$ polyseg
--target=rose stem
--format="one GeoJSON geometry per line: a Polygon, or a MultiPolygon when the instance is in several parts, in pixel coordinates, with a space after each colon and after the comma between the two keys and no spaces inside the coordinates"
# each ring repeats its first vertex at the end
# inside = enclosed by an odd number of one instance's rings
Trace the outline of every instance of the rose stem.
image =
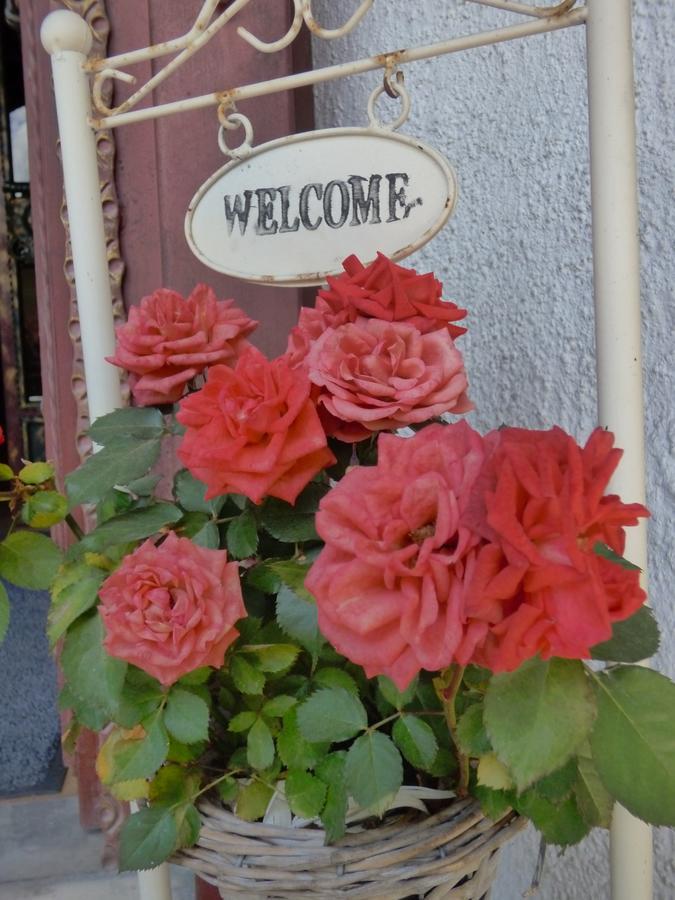
{"type": "Polygon", "coordinates": [[[434,687],[437,695],[442,704],[447,725],[455,747],[459,768],[459,777],[457,793],[460,798],[468,794],[469,773],[469,758],[462,751],[457,736],[457,718],[455,704],[457,694],[462,683],[465,667],[454,664],[441,673],[439,677],[433,680],[434,687]]]}

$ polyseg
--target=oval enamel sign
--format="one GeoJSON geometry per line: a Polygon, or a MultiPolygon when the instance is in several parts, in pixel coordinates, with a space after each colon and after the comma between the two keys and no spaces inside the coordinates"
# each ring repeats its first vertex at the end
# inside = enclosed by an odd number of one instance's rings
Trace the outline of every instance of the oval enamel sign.
{"type": "Polygon", "coordinates": [[[431,148],[410,137],[382,130],[364,129],[331,129],[280,139],[252,149],[245,158],[233,160],[215,174],[199,189],[188,209],[185,226],[187,240],[196,256],[208,267],[243,280],[291,286],[320,284],[327,275],[342,272],[342,260],[355,252],[365,264],[375,258],[378,250],[398,261],[428,242],[442,227],[452,212],[457,194],[455,175],[446,161],[431,148]]]}

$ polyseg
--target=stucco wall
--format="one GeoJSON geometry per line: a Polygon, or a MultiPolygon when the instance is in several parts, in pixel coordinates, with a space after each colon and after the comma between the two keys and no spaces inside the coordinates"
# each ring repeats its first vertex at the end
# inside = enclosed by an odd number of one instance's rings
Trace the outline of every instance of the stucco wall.
{"type": "MultiPolygon", "coordinates": [[[[482,430],[504,423],[537,427],[559,424],[584,439],[596,422],[584,29],[580,28],[406,66],[406,81],[414,107],[404,131],[416,135],[444,153],[457,169],[461,194],[453,219],[434,240],[411,260],[419,269],[433,269],[446,286],[446,296],[469,308],[469,334],[462,339],[477,412],[470,419],[482,430]]],[[[675,158],[674,59],[675,7],[673,0],[636,0],[634,19],[638,108],[641,221],[644,366],[647,405],[648,501],[654,517],[650,525],[650,594],[665,637],[656,665],[671,676],[675,676],[674,605],[675,561],[673,557],[675,460],[675,426],[672,348],[675,323],[672,287],[675,283],[673,165],[675,158]]],[[[355,34],[331,43],[314,41],[315,66],[517,22],[521,17],[453,0],[378,0],[355,34]]],[[[602,834],[560,857],[550,849],[541,900],[602,900],[609,897],[606,843],[602,834]]],[[[365,124],[367,98],[380,76],[371,74],[320,87],[317,92],[317,126],[365,124]]],[[[536,858],[536,838],[528,833],[504,854],[494,900],[518,900],[528,886],[536,858]]],[[[662,829],[656,836],[656,900],[671,900],[675,895],[674,836],[662,829]]],[[[314,0],[315,15],[324,25],[339,25],[356,6],[355,0],[314,0]]]]}

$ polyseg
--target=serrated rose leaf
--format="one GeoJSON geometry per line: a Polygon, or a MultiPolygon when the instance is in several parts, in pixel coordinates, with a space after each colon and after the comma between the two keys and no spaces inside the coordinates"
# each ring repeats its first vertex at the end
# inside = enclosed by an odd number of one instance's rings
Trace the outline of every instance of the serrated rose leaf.
{"type": "Polygon", "coordinates": [[[268,726],[262,718],[258,718],[248,732],[247,741],[247,757],[249,765],[256,770],[263,770],[268,768],[272,765],[275,755],[275,747],[274,740],[268,726]]]}
{"type": "Polygon", "coordinates": [[[44,535],[26,531],[16,531],[6,537],[0,544],[0,576],[20,587],[37,590],[45,590],[49,588],[56,575],[62,560],[62,554],[56,545],[44,535]]]}
{"type": "Polygon", "coordinates": [[[553,658],[547,661],[533,659],[526,662],[513,672],[494,676],[486,693],[484,705],[484,720],[488,736],[498,758],[506,765],[513,776],[520,792],[542,777],[562,767],[588,736],[594,721],[596,710],[593,694],[580,661],[553,658]]]}
{"type": "Polygon", "coordinates": [[[361,701],[351,693],[341,688],[328,688],[317,691],[297,708],[298,724],[301,732],[306,740],[338,742],[350,739],[367,727],[367,713],[361,701]]]}
{"type": "Polygon", "coordinates": [[[312,819],[319,815],[326,801],[327,787],[321,780],[308,772],[295,770],[289,772],[285,784],[286,798],[293,813],[302,818],[312,819]]]}
{"type": "Polygon", "coordinates": [[[392,798],[398,792],[403,780],[403,768],[401,756],[391,739],[379,731],[365,733],[354,742],[347,753],[345,768],[345,784],[348,792],[362,808],[372,809],[375,814],[382,815],[387,809],[392,798]]]}
{"type": "Polygon", "coordinates": [[[438,744],[434,732],[428,724],[414,715],[404,715],[395,722],[392,733],[395,742],[402,754],[415,768],[427,770],[432,766],[438,750],[438,744]]]}
{"type": "Polygon", "coordinates": [[[145,870],[155,868],[167,859],[175,849],[178,841],[178,832],[173,811],[162,807],[149,807],[131,815],[124,824],[120,833],[119,856],[119,872],[128,871],[145,870]]]}
{"type": "Polygon", "coordinates": [[[207,703],[194,693],[174,687],[169,695],[164,715],[164,720],[166,727],[172,736],[182,743],[191,744],[208,739],[209,721],[209,709],[207,703]]]}

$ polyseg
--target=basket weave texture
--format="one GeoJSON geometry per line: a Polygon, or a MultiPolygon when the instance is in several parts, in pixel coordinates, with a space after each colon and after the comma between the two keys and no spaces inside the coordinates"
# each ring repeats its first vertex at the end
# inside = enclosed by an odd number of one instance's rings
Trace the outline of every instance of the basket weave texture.
{"type": "Polygon", "coordinates": [[[423,897],[429,900],[484,900],[496,873],[498,849],[526,824],[512,812],[496,823],[484,816],[474,799],[457,800],[431,817],[410,811],[390,818],[377,828],[350,832],[336,844],[325,847],[322,829],[281,827],[243,821],[222,808],[207,802],[200,806],[203,825],[197,845],[178,854],[171,860],[194,871],[204,880],[218,887],[224,900],[245,896],[250,900],[366,900],[400,900],[411,897],[423,897]]]}

